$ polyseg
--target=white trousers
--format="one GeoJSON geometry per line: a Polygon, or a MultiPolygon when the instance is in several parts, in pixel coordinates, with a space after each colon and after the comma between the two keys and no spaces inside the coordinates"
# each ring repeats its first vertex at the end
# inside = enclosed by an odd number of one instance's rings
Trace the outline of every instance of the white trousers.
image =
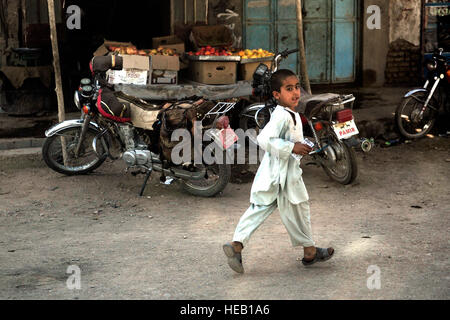
{"type": "Polygon", "coordinates": [[[310,218],[310,207],[309,202],[303,202],[296,205],[291,203],[285,195],[281,191],[276,201],[270,205],[258,205],[252,204],[241,218],[236,228],[233,241],[242,243],[245,248],[251,236],[259,227],[278,207],[282,221],[290,237],[293,247],[297,247],[301,246],[306,247],[311,247],[315,246],[315,242],[312,239],[312,232],[310,218]]]}

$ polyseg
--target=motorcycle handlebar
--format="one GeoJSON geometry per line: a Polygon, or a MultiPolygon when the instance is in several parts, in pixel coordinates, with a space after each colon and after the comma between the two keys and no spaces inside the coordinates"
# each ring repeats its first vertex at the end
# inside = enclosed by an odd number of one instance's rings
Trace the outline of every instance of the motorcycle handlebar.
{"type": "Polygon", "coordinates": [[[277,71],[279,63],[280,63],[282,59],[285,59],[291,54],[299,51],[299,49],[295,49],[289,50],[287,49],[277,54],[274,58],[274,65],[271,67],[273,68],[272,70],[273,72],[277,71]]]}
{"type": "Polygon", "coordinates": [[[299,49],[294,49],[290,50],[286,50],[281,54],[285,57],[286,57],[291,54],[299,51],[299,49]]]}

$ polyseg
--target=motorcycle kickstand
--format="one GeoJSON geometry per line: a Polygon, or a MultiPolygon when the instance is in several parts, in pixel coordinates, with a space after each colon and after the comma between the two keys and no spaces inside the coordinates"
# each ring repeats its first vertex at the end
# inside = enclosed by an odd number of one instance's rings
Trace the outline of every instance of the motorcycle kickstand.
{"type": "Polygon", "coordinates": [[[139,196],[142,197],[144,192],[149,179],[152,172],[152,169],[148,169],[150,170],[147,170],[146,177],[145,176],[144,182],[141,189],[139,196]]]}

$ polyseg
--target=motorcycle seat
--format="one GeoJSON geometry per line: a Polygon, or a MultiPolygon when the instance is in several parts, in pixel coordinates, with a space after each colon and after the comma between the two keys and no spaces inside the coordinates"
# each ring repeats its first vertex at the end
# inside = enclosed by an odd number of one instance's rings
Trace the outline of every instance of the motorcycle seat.
{"type": "Polygon", "coordinates": [[[299,102],[297,109],[298,112],[304,114],[308,116],[313,109],[318,105],[323,103],[324,105],[328,102],[332,102],[338,99],[340,96],[339,94],[331,93],[323,93],[325,94],[309,95],[302,95],[299,102]]]}

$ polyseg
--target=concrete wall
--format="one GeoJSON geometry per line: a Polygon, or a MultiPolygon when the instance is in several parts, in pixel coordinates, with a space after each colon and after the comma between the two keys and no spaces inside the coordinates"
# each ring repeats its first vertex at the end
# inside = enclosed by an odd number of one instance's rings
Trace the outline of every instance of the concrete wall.
{"type": "Polygon", "coordinates": [[[389,32],[390,28],[389,9],[389,0],[364,0],[363,7],[364,16],[363,14],[362,27],[362,78],[363,86],[383,86],[385,82],[385,75],[386,59],[389,48],[389,32]],[[367,13],[367,8],[372,5],[377,5],[381,10],[381,29],[374,29],[370,30],[367,26],[367,21],[371,15],[367,13]]]}
{"type": "MultiPolygon", "coordinates": [[[[420,46],[421,35],[421,0],[362,0],[362,9],[363,13],[362,26],[361,62],[362,76],[362,85],[369,87],[379,87],[385,85],[386,81],[385,74],[386,76],[387,57],[392,51],[392,44],[401,39],[408,41],[414,46],[420,46]],[[367,14],[367,8],[371,5],[377,5],[381,11],[381,29],[374,29],[370,30],[367,26],[367,20],[372,14],[367,14]]],[[[209,0],[208,20],[209,24],[215,24],[219,23],[228,24],[233,30],[237,40],[242,40],[243,26],[243,0],[209,0]],[[238,16],[227,19],[227,16],[218,18],[219,13],[225,13],[227,9],[234,11],[238,16]]],[[[176,23],[184,22],[185,16],[184,6],[185,0],[172,0],[174,4],[172,21],[176,23]]],[[[193,7],[194,0],[186,0],[187,8],[186,15],[187,21],[192,23],[194,15],[193,7]]],[[[201,17],[205,15],[204,7],[207,0],[197,0],[197,17],[201,17]]]]}
{"type": "Polygon", "coordinates": [[[243,4],[243,0],[171,0],[172,6],[172,15],[171,19],[172,23],[172,33],[176,33],[180,30],[180,26],[184,25],[205,24],[206,17],[209,25],[221,24],[225,24],[232,30],[237,42],[236,44],[242,43],[242,30],[243,4]],[[208,5],[208,10],[206,14],[206,5],[208,5]],[[231,10],[233,13],[228,12],[227,10],[231,10]]]}
{"type": "Polygon", "coordinates": [[[242,47],[243,42],[242,38],[243,30],[243,0],[210,0],[210,24],[223,24],[228,26],[232,30],[235,40],[234,47],[242,47]],[[232,12],[228,11],[226,10],[231,10],[232,12]]]}
{"type": "Polygon", "coordinates": [[[416,46],[420,46],[421,22],[421,0],[397,0],[393,1],[390,1],[389,6],[390,29],[389,36],[389,42],[392,43],[399,39],[403,39],[411,43],[416,46]]]}
{"type": "Polygon", "coordinates": [[[371,86],[378,87],[386,84],[386,80],[385,76],[387,71],[387,56],[396,54],[392,52],[397,47],[392,43],[398,43],[399,40],[405,40],[418,48],[421,40],[421,0],[364,0],[364,8],[362,51],[362,80],[364,86],[371,86]],[[370,15],[366,13],[369,5],[377,5],[381,10],[381,29],[369,30],[366,24],[370,15]]]}

